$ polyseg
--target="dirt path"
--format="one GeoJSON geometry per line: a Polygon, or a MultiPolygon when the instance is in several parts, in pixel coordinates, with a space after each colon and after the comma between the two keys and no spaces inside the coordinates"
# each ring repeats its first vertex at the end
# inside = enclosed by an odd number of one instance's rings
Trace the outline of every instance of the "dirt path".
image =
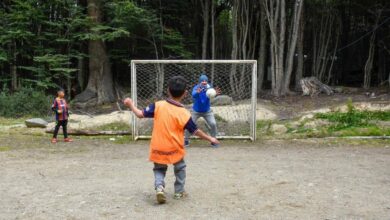
{"type": "Polygon", "coordinates": [[[187,190],[190,196],[182,201],[172,200],[173,180],[172,168],[168,170],[167,189],[170,199],[166,205],[155,205],[153,186],[152,164],[147,161],[147,143],[119,145],[105,140],[81,139],[72,144],[60,143],[54,146],[47,143],[48,139],[29,136],[0,136],[0,199],[0,219],[388,219],[390,215],[390,142],[376,143],[373,148],[370,143],[359,146],[342,143],[334,143],[322,144],[312,140],[300,141],[270,141],[251,144],[236,142],[215,150],[199,144],[188,149],[187,164],[187,190]]]}

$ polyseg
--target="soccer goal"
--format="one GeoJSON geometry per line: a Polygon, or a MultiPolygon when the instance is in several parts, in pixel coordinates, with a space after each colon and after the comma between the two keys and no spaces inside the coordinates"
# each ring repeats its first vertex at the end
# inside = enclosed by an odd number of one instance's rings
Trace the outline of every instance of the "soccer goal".
{"type": "MultiPolygon", "coordinates": [[[[222,139],[245,139],[256,140],[256,106],[257,100],[256,96],[257,86],[257,62],[254,60],[132,60],[131,65],[131,96],[135,103],[140,108],[144,108],[150,104],[159,100],[167,98],[167,82],[171,77],[179,75],[185,77],[188,82],[189,95],[182,102],[188,110],[192,111],[192,98],[191,93],[194,86],[199,83],[199,77],[202,73],[208,76],[210,85],[221,88],[222,94],[216,97],[211,100],[211,108],[213,112],[217,123],[218,133],[217,138],[222,139]]],[[[132,134],[134,140],[150,138],[154,121],[150,119],[142,119],[140,120],[133,115],[132,118],[132,134]]],[[[203,130],[207,132],[209,128],[207,124],[202,118],[197,121],[198,126],[203,130]]]]}

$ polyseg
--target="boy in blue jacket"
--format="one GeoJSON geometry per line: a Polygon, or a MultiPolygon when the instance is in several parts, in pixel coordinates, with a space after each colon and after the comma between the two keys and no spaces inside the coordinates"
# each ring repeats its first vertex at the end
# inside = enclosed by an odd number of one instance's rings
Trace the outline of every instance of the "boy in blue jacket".
{"type": "MultiPolygon", "coordinates": [[[[203,117],[210,128],[210,136],[215,138],[217,134],[217,127],[215,118],[213,113],[211,109],[210,98],[206,95],[206,91],[212,87],[208,82],[208,77],[204,74],[202,74],[199,79],[199,84],[196,85],[192,90],[193,105],[191,113],[192,120],[196,123],[197,120],[201,117],[203,117]]],[[[185,146],[188,147],[189,145],[189,140],[190,134],[186,131],[185,138],[185,146]]],[[[219,88],[215,88],[218,96],[221,92],[219,88]]],[[[211,146],[215,148],[220,146],[217,144],[211,144],[211,146]]]]}

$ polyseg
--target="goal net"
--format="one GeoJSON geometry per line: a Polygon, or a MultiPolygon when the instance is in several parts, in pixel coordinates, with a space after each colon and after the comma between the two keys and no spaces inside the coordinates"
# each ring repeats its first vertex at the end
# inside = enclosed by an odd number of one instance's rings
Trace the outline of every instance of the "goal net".
{"type": "MultiPolygon", "coordinates": [[[[178,75],[182,76],[187,80],[189,93],[182,102],[186,108],[191,111],[193,102],[191,94],[193,87],[199,83],[199,75],[206,74],[209,79],[209,84],[214,88],[219,87],[222,93],[211,100],[211,110],[214,114],[218,128],[217,138],[224,139],[245,139],[256,140],[256,96],[257,64],[255,60],[133,60],[131,63],[131,96],[135,103],[140,108],[145,108],[150,104],[162,99],[167,99],[167,83],[170,78],[178,75]]],[[[140,120],[133,115],[132,118],[132,134],[134,140],[150,138],[153,125],[153,119],[142,119],[140,120]]],[[[197,121],[197,125],[204,131],[209,131],[209,127],[202,117],[197,121]]]]}

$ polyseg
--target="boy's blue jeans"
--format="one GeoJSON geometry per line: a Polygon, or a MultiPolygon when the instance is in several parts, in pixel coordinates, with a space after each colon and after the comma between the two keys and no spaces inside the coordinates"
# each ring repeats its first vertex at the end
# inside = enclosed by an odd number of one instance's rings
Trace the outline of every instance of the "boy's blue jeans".
{"type": "MultiPolygon", "coordinates": [[[[210,136],[215,137],[216,137],[217,133],[217,127],[215,118],[213,113],[211,110],[208,112],[199,112],[191,111],[191,116],[194,123],[196,123],[199,118],[202,117],[203,117],[210,128],[210,136]]],[[[190,136],[190,134],[187,130],[185,133],[185,141],[188,141],[190,136]]]]}
{"type": "MultiPolygon", "coordinates": [[[[175,194],[176,193],[180,193],[185,191],[184,188],[186,176],[186,165],[184,159],[182,159],[182,160],[174,164],[174,172],[176,179],[174,185],[175,194]]],[[[157,189],[158,186],[162,186],[165,187],[165,183],[164,178],[165,180],[166,172],[168,167],[166,164],[162,164],[154,163],[154,168],[153,168],[155,179],[155,188],[157,189]]]]}

